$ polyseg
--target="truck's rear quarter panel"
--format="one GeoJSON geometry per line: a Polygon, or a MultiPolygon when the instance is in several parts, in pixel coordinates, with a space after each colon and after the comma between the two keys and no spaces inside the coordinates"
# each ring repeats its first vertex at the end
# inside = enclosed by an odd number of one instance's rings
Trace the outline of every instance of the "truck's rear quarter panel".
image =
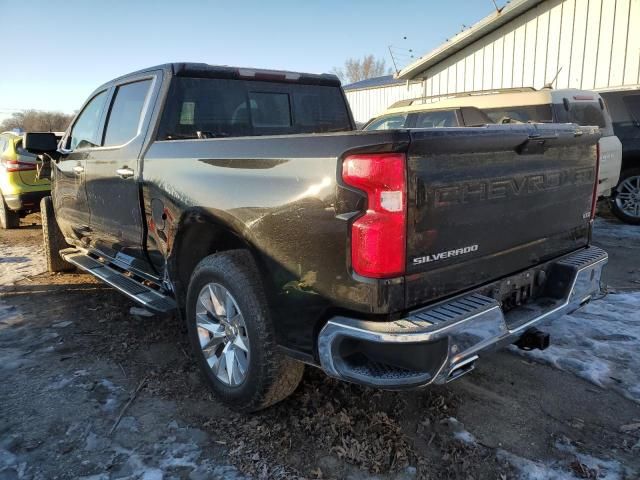
{"type": "Polygon", "coordinates": [[[281,343],[311,353],[317,321],[327,315],[327,310],[341,308],[372,314],[403,309],[404,295],[402,282],[357,281],[349,272],[349,237],[348,212],[355,210],[358,197],[344,205],[348,195],[337,183],[340,156],[346,151],[385,151],[408,148],[407,132],[348,132],[332,134],[154,142],[145,156],[143,191],[146,214],[149,220],[147,247],[154,258],[167,258],[174,254],[174,244],[183,219],[189,215],[200,214],[203,220],[211,219],[236,233],[253,247],[262,267],[272,307],[278,317],[277,326],[281,343]]]}

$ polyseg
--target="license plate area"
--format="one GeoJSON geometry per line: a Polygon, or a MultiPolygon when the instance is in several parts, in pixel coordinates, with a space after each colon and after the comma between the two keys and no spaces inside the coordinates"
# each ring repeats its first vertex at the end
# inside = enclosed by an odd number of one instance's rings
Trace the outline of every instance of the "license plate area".
{"type": "Polygon", "coordinates": [[[502,310],[505,313],[528,303],[532,300],[540,296],[543,291],[544,285],[546,281],[546,272],[542,269],[532,269],[502,280],[493,284],[490,292],[487,292],[490,297],[496,300],[501,304],[502,310]]]}

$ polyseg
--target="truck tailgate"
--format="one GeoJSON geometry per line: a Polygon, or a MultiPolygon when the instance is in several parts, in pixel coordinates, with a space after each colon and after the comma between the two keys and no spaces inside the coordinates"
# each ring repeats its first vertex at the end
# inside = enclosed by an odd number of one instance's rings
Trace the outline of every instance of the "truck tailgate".
{"type": "Polygon", "coordinates": [[[567,124],[498,125],[478,128],[412,130],[408,156],[408,194],[406,304],[408,308],[501,278],[584,246],[588,243],[592,198],[597,169],[596,145],[600,135],[598,129],[567,124]]]}

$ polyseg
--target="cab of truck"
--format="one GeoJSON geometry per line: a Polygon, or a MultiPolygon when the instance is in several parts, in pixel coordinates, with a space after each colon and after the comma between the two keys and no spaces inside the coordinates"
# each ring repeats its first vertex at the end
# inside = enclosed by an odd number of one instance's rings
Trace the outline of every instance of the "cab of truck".
{"type": "Polygon", "coordinates": [[[531,88],[511,88],[453,94],[448,96],[428,97],[401,101],[394,104],[378,118],[392,118],[404,115],[425,115],[431,112],[436,112],[474,107],[482,112],[494,123],[502,124],[517,123],[574,123],[580,126],[596,126],[600,128],[602,136],[598,144],[599,164],[599,174],[598,197],[610,197],[619,180],[622,160],[622,145],[615,133],[611,117],[603,100],[599,94],[591,91],[572,89],[557,89],[545,88],[538,90],[531,88]]]}

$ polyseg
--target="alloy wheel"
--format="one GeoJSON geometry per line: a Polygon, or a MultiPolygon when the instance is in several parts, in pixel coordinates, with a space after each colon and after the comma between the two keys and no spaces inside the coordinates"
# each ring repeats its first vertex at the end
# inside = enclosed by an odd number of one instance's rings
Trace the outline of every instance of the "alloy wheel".
{"type": "Polygon", "coordinates": [[[640,176],[630,176],[620,183],[616,189],[615,202],[618,209],[631,217],[640,218],[640,176]]]}
{"type": "Polygon", "coordinates": [[[246,325],[242,314],[235,299],[225,287],[217,283],[208,283],[201,290],[198,296],[196,311],[197,332],[201,349],[204,356],[214,375],[225,385],[235,387],[243,383],[247,375],[249,364],[249,341],[246,325]]]}

